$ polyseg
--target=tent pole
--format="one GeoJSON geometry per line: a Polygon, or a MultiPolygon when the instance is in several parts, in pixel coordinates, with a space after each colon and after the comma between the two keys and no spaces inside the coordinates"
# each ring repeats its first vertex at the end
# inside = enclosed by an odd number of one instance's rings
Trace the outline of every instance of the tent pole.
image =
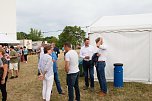
{"type": "Polygon", "coordinates": [[[149,78],[148,82],[151,82],[151,33],[152,31],[149,31],[149,78]]]}

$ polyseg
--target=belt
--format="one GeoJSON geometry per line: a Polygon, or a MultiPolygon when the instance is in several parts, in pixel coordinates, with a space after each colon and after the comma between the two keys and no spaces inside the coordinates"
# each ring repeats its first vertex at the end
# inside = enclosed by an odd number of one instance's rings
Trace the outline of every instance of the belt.
{"type": "Polygon", "coordinates": [[[106,62],[104,61],[96,61],[99,62],[106,62]]]}
{"type": "Polygon", "coordinates": [[[92,60],[83,59],[83,61],[87,61],[87,62],[92,60]]]}

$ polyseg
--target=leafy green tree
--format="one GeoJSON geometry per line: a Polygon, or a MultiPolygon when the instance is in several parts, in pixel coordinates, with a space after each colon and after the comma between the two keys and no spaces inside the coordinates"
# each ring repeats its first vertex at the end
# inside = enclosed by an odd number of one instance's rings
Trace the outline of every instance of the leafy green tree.
{"type": "Polygon", "coordinates": [[[20,40],[27,39],[27,34],[24,32],[17,32],[17,40],[20,40]]]}
{"type": "Polygon", "coordinates": [[[32,40],[35,41],[40,41],[44,38],[43,37],[41,30],[39,30],[31,28],[29,33],[27,37],[27,38],[32,40]]]}
{"type": "Polygon", "coordinates": [[[46,37],[45,36],[44,41],[47,41],[49,43],[58,43],[58,39],[56,37],[52,36],[50,37],[46,37]]]}
{"type": "Polygon", "coordinates": [[[75,47],[77,46],[75,45],[80,45],[85,37],[85,33],[82,29],[81,31],[81,27],[75,26],[66,26],[63,31],[59,36],[59,43],[60,47],[63,46],[64,42],[69,42],[75,47]]]}

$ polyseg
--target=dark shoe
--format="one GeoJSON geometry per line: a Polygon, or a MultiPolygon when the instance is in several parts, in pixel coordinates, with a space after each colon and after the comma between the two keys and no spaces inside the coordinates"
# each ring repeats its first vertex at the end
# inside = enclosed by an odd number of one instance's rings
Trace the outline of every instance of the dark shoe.
{"type": "Polygon", "coordinates": [[[18,78],[18,76],[15,76],[15,78],[18,78]]]}
{"type": "Polygon", "coordinates": [[[99,91],[99,96],[102,97],[106,96],[106,93],[100,92],[99,91]]]}
{"type": "Polygon", "coordinates": [[[14,79],[14,76],[11,76],[10,79],[14,79]]]}
{"type": "Polygon", "coordinates": [[[84,86],[83,90],[87,90],[89,88],[86,86],[84,86]]]}
{"type": "Polygon", "coordinates": [[[58,94],[62,95],[66,95],[65,94],[64,92],[62,92],[58,94]]]}
{"type": "Polygon", "coordinates": [[[91,87],[90,90],[92,92],[94,92],[94,87],[91,87]]]}

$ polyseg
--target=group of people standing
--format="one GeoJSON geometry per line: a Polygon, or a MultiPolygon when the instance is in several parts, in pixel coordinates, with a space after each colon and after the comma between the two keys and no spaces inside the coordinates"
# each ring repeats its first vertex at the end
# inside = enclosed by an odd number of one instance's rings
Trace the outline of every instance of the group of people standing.
{"type": "Polygon", "coordinates": [[[8,65],[10,72],[9,72],[11,76],[10,79],[17,78],[18,78],[20,66],[20,62],[24,62],[27,63],[28,49],[26,49],[25,45],[23,48],[19,46],[16,47],[16,48],[13,46],[11,46],[5,50],[5,56],[8,62],[8,65]],[[14,77],[14,70],[15,72],[16,75],[14,77]]]}
{"type": "MultiPolygon", "coordinates": [[[[95,66],[97,71],[97,75],[100,87],[99,95],[101,96],[105,96],[107,93],[107,87],[105,75],[106,57],[106,48],[103,44],[103,39],[100,37],[95,40],[96,44],[96,47],[91,46],[89,42],[90,42],[88,38],[85,38],[83,47],[81,47],[80,53],[80,57],[83,58],[83,65],[85,80],[85,85],[83,90],[88,90],[89,86],[89,76],[90,78],[90,89],[93,93],[94,89],[94,66],[95,66]],[[93,62],[92,57],[95,53],[97,58],[98,58],[95,64],[93,62]]],[[[58,78],[58,72],[56,63],[57,59],[56,52],[53,44],[49,45],[43,46],[44,52],[44,54],[40,56],[39,62],[38,66],[39,74],[38,78],[43,81],[43,88],[42,92],[43,100],[46,101],[50,101],[50,96],[52,91],[53,81],[55,80],[58,92],[60,93],[58,94],[64,94],[61,88],[60,82],[58,78]]],[[[79,66],[78,68],[79,62],[78,64],[79,57],[77,52],[71,48],[71,44],[67,42],[68,43],[64,43],[65,57],[64,55],[65,65],[65,71],[67,75],[67,79],[68,95],[69,98],[68,101],[74,101],[74,88],[76,97],[75,99],[76,101],[80,101],[80,97],[79,80],[79,66]]]]}
{"type": "MultiPolygon", "coordinates": [[[[95,40],[96,44],[96,48],[90,45],[90,40],[87,38],[84,39],[84,45],[85,46],[81,47],[80,53],[80,57],[83,58],[83,67],[85,79],[85,85],[83,89],[84,90],[88,90],[90,85],[90,89],[93,93],[94,89],[94,66],[96,67],[97,75],[100,87],[99,95],[104,97],[107,93],[107,87],[105,75],[106,57],[106,48],[103,44],[103,38],[100,37],[95,40]],[[97,60],[94,64],[92,58],[95,53],[97,60]],[[89,81],[89,77],[90,79],[90,84],[89,81]]],[[[38,67],[39,74],[38,78],[43,81],[43,87],[42,94],[44,101],[50,101],[50,96],[52,92],[53,81],[54,82],[55,81],[57,89],[59,94],[64,95],[65,95],[62,89],[59,78],[57,66],[58,54],[60,53],[59,49],[55,46],[55,42],[50,45],[44,45],[43,43],[40,49],[40,53],[38,67]]],[[[0,46],[0,87],[2,94],[2,101],[6,101],[7,97],[6,84],[9,72],[11,76],[10,79],[14,78],[18,78],[19,67],[19,63],[22,59],[23,53],[24,55],[24,59],[25,63],[27,63],[27,59],[28,51],[25,46],[24,48],[18,47],[17,50],[13,47],[15,46],[10,46],[10,48],[4,48],[0,46]],[[15,71],[16,75],[14,77],[13,71],[15,71]],[[2,76],[1,74],[2,71],[2,76]]],[[[64,43],[64,48],[65,54],[64,56],[65,64],[64,68],[66,73],[67,78],[68,96],[69,101],[74,101],[74,88],[76,97],[75,100],[80,101],[79,77],[79,66],[78,68],[79,63],[78,62],[79,58],[78,53],[74,50],[72,49],[71,44],[67,42],[68,43],[64,43]]]]}
{"type": "MultiPolygon", "coordinates": [[[[50,97],[52,90],[53,82],[55,81],[58,92],[60,94],[64,95],[64,92],[62,90],[58,76],[57,61],[58,55],[58,53],[59,55],[57,46],[55,49],[55,44],[53,43],[50,45],[42,45],[41,49],[38,66],[39,74],[39,80],[43,80],[43,85],[42,94],[44,101],[50,101],[50,97]],[[44,52],[44,54],[42,53],[41,52],[44,52]]],[[[67,81],[69,96],[69,101],[73,101],[74,96],[73,87],[75,87],[76,93],[76,97],[77,101],[80,101],[80,92],[78,82],[78,75],[79,71],[78,64],[78,56],[77,52],[71,49],[71,44],[69,43],[65,43],[64,46],[65,51],[67,52],[65,56],[65,70],[67,74],[67,81]]]]}
{"type": "Polygon", "coordinates": [[[95,40],[96,44],[96,47],[94,47],[89,44],[90,42],[90,41],[87,37],[84,41],[84,46],[81,48],[80,53],[80,57],[83,58],[83,66],[85,79],[85,83],[84,90],[87,90],[89,87],[89,79],[88,79],[90,76],[90,90],[93,91],[94,91],[94,66],[96,67],[97,75],[101,91],[100,89],[99,94],[101,96],[105,96],[107,93],[107,87],[105,75],[106,58],[106,48],[104,44],[103,46],[103,38],[99,37],[95,40]],[[96,55],[97,59],[95,63],[94,62],[92,57],[94,56],[92,55],[96,55]]]}
{"type": "Polygon", "coordinates": [[[6,101],[7,99],[6,83],[7,82],[8,74],[10,74],[10,79],[17,78],[18,78],[20,65],[20,62],[22,54],[23,54],[27,55],[25,57],[25,61],[27,64],[27,57],[26,59],[28,52],[26,48],[25,46],[24,49],[19,47],[15,48],[13,47],[15,46],[9,46],[11,47],[5,46],[0,45],[0,62],[1,60],[0,65],[0,87],[2,94],[2,101],[6,101]],[[15,77],[14,74],[14,70],[15,72],[15,77]]]}
{"type": "Polygon", "coordinates": [[[50,101],[50,96],[52,92],[52,90],[53,82],[55,81],[57,89],[59,94],[64,95],[64,92],[62,90],[58,76],[57,62],[58,58],[59,50],[56,46],[55,48],[55,43],[51,43],[50,45],[45,45],[43,42],[40,48],[39,61],[38,66],[38,70],[39,80],[43,80],[43,86],[42,95],[44,100],[49,101],[50,101]]]}

